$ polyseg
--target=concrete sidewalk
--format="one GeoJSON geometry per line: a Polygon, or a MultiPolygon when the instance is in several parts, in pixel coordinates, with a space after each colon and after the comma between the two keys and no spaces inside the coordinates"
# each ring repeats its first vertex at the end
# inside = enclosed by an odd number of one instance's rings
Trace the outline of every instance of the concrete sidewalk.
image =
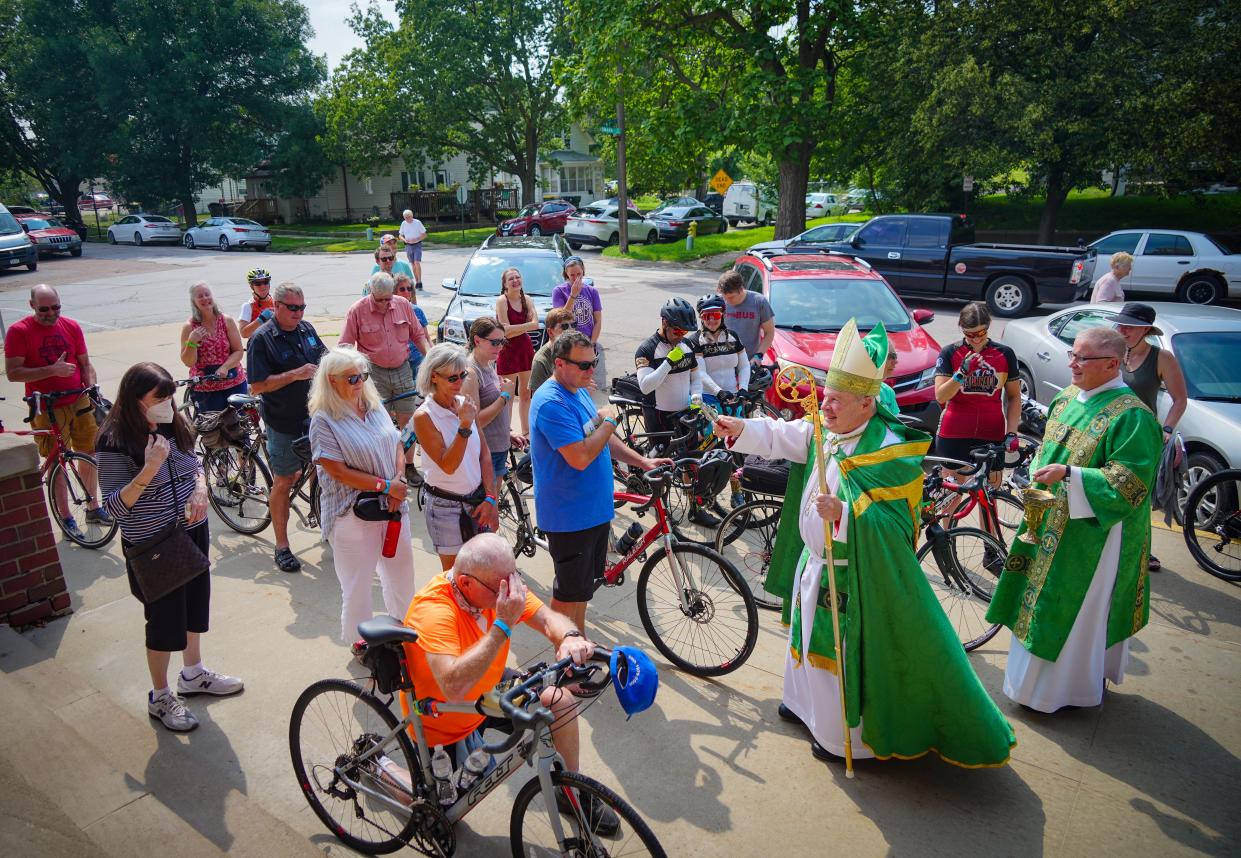
{"type": "MultiPolygon", "coordinates": [[[[718,680],[699,680],[661,664],[661,690],[655,707],[627,722],[613,695],[605,694],[582,718],[584,771],[625,795],[655,830],[669,855],[716,854],[826,854],[828,843],[857,855],[1237,854],[1241,827],[1233,791],[1241,780],[1241,606],[1236,589],[1197,570],[1177,533],[1156,529],[1154,547],[1166,569],[1152,578],[1152,622],[1133,643],[1129,678],[1098,708],[1045,717],[1017,708],[999,691],[1009,638],[1006,631],[971,657],[980,677],[1013,723],[1019,741],[1009,768],[967,771],[932,760],[859,764],[855,781],[810,757],[805,735],[777,718],[785,635],[775,614],[761,611],[762,629],[755,654],[743,668],[718,680]]],[[[0,629],[0,716],[6,724],[0,743],[0,853],[17,855],[129,855],[164,846],[175,854],[349,854],[311,813],[293,779],[287,743],[289,713],[299,692],[318,678],[356,674],[338,634],[340,598],[329,551],[315,532],[292,526],[293,547],[305,564],[300,575],[274,569],[270,530],[253,539],[235,534],[213,518],[213,631],[203,639],[208,664],[246,679],[246,693],[232,699],[190,700],[203,726],[189,735],[173,735],[147,719],[142,608],[128,592],[118,541],[98,553],[60,543],[74,614],[20,635],[0,629]]],[[[110,388],[134,359],[168,354],[177,334],[174,326],[92,334],[91,351],[110,388]]],[[[458,856],[508,856],[508,816],[522,773],[457,827],[458,856]]],[[[592,638],[652,648],[637,618],[633,571],[625,585],[598,593],[588,618],[592,638]]],[[[439,571],[419,515],[414,516],[415,570],[420,585],[439,571]]],[[[541,597],[550,597],[551,566],[545,553],[518,562],[541,597]]],[[[514,655],[523,662],[550,655],[541,637],[521,627],[514,634],[514,655]]],[[[0,413],[13,426],[13,400],[0,413]]]]}

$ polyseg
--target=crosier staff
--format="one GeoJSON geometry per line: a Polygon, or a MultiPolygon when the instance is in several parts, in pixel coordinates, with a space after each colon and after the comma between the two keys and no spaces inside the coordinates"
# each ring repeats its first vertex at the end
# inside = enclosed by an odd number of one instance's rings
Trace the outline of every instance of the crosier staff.
{"type": "MultiPolygon", "coordinates": [[[[829,493],[826,476],[826,461],[832,450],[825,451],[822,415],[820,409],[815,381],[809,370],[802,366],[793,364],[782,368],[775,378],[776,393],[783,402],[799,405],[811,420],[814,428],[819,493],[825,496],[829,493]]],[[[831,525],[823,518],[825,564],[829,585],[830,607],[838,678],[846,777],[852,779],[854,775],[850,728],[847,721],[845,670],[839,616],[839,603],[833,555],[831,525]]]]}

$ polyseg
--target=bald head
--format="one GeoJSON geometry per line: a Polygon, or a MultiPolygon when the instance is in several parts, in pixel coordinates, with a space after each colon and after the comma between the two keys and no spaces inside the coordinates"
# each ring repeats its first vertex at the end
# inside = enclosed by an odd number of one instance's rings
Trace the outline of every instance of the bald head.
{"type": "Polygon", "coordinates": [[[1083,331],[1076,336],[1071,354],[1069,367],[1074,385],[1083,390],[1090,390],[1116,379],[1119,375],[1126,348],[1123,337],[1115,330],[1109,327],[1095,327],[1083,331]]]}
{"type": "Polygon", "coordinates": [[[46,299],[52,303],[59,303],[59,297],[57,291],[52,287],[46,284],[39,284],[32,287],[30,293],[30,302],[33,309],[39,301],[46,299]]]}
{"type": "Polygon", "coordinates": [[[500,580],[511,574],[516,568],[510,544],[497,533],[480,533],[472,538],[463,545],[454,562],[454,572],[475,577],[489,586],[495,588],[500,580]]]}
{"type": "Polygon", "coordinates": [[[1074,339],[1077,345],[1090,347],[1094,353],[1101,355],[1109,355],[1119,359],[1123,359],[1127,348],[1123,336],[1112,327],[1092,327],[1082,332],[1074,339]]]}
{"type": "Polygon", "coordinates": [[[60,314],[60,302],[57,290],[46,284],[39,284],[31,288],[29,305],[34,312],[38,323],[47,326],[52,326],[58,321],[60,314]]]}

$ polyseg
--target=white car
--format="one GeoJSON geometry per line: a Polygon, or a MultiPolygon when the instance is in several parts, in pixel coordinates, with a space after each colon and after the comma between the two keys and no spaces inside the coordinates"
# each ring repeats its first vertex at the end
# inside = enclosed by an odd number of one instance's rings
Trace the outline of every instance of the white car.
{"type": "Polygon", "coordinates": [[[236,217],[213,217],[186,231],[183,240],[184,247],[191,249],[198,247],[217,247],[222,251],[227,251],[233,247],[251,247],[257,250],[266,250],[272,242],[272,237],[268,229],[258,222],[246,218],[236,217]]]}
{"type": "Polygon", "coordinates": [[[1109,271],[1109,262],[1112,255],[1123,251],[1135,257],[1132,272],[1120,282],[1127,298],[1133,293],[1196,304],[1219,304],[1230,295],[1241,295],[1241,255],[1234,254],[1203,233],[1172,230],[1128,229],[1113,232],[1091,244],[1090,248],[1096,251],[1094,268],[1089,280],[1092,288],[1095,281],[1109,271]]]}
{"type": "Polygon", "coordinates": [[[107,231],[108,239],[111,244],[124,243],[132,243],[138,246],[148,243],[160,242],[177,243],[181,241],[181,231],[179,226],[169,218],[158,215],[135,214],[126,216],[110,226],[107,231]]]}
{"type": "MultiPolygon", "coordinates": [[[[619,207],[615,201],[600,200],[581,207],[567,219],[564,231],[564,236],[570,247],[575,250],[580,249],[583,245],[610,246],[619,244],[619,207]]],[[[636,208],[630,207],[627,211],[627,234],[630,242],[657,243],[659,235],[657,225],[652,221],[638,214],[636,208]]]]}
{"type": "Polygon", "coordinates": [[[817,192],[807,194],[805,202],[806,207],[805,216],[807,220],[845,213],[848,207],[845,201],[833,193],[817,192]]]}

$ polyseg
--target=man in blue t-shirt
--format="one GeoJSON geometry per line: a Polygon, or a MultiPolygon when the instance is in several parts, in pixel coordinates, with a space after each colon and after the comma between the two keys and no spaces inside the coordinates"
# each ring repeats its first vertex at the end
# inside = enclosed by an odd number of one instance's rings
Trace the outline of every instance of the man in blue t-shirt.
{"type": "Polygon", "coordinates": [[[537,526],[546,533],[555,573],[551,609],[572,618],[580,630],[585,628],[586,606],[605,567],[611,521],[614,515],[612,457],[647,471],[672,460],[644,458],[614,436],[617,423],[613,406],[596,407],[588,391],[599,358],[590,339],[573,329],[561,335],[552,345],[553,376],[535,391],[530,409],[531,445],[537,526]]]}

